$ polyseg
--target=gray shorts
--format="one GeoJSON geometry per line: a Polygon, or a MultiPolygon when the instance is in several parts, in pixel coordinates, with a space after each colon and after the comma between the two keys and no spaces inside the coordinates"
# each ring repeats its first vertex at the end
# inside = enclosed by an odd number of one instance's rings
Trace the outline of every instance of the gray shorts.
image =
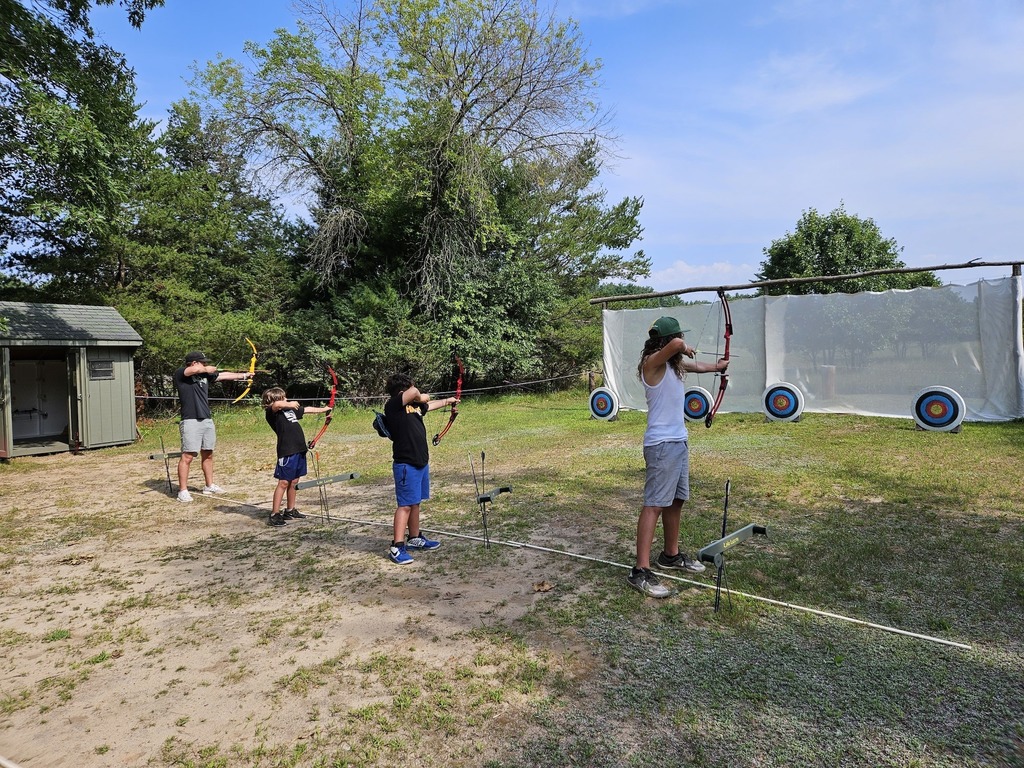
{"type": "Polygon", "coordinates": [[[652,446],[645,446],[643,450],[646,468],[646,474],[644,490],[644,506],[670,507],[675,499],[686,501],[689,496],[689,461],[687,440],[660,443],[652,446]]]}
{"type": "Polygon", "coordinates": [[[198,453],[202,450],[214,451],[216,442],[216,434],[213,419],[198,420],[190,419],[181,421],[180,426],[182,453],[198,453]]]}

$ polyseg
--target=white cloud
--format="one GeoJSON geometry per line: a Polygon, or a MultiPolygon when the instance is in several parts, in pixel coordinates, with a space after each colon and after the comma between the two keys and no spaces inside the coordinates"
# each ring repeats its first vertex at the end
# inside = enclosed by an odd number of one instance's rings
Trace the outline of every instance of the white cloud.
{"type": "Polygon", "coordinates": [[[683,0],[564,0],[558,3],[558,11],[563,15],[572,17],[576,19],[593,18],[613,19],[631,16],[664,7],[681,7],[692,3],[683,0]]]}
{"type": "Polygon", "coordinates": [[[801,52],[790,55],[773,54],[763,61],[751,75],[740,82],[729,92],[729,102],[721,105],[725,109],[735,108],[764,117],[794,116],[803,113],[824,111],[837,107],[851,105],[888,88],[892,82],[890,78],[845,71],[825,52],[801,52]]]}
{"type": "Polygon", "coordinates": [[[652,272],[650,279],[645,282],[656,291],[668,291],[702,286],[715,287],[726,285],[738,285],[749,281],[758,267],[750,265],[739,265],[728,262],[717,262],[709,264],[692,264],[678,259],[667,267],[652,272]]]}

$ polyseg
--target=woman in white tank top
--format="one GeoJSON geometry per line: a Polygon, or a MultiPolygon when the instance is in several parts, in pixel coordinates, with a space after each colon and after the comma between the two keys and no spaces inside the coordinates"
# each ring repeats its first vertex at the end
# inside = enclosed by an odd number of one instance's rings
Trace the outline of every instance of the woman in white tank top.
{"type": "Polygon", "coordinates": [[[638,374],[644,387],[648,410],[648,423],[643,442],[646,471],[643,506],[638,520],[636,564],[627,578],[630,586],[651,597],[662,598],[671,594],[651,569],[651,549],[659,515],[662,519],[665,547],[656,560],[659,569],[684,570],[695,574],[705,570],[701,563],[689,559],[678,546],[682,504],[689,496],[688,434],[684,415],[686,386],[684,378],[686,372],[725,372],[729,361],[720,359],[715,364],[694,361],[696,351],[684,341],[683,333],[676,318],[666,316],[658,319],[652,326],[638,366],[638,374]]]}

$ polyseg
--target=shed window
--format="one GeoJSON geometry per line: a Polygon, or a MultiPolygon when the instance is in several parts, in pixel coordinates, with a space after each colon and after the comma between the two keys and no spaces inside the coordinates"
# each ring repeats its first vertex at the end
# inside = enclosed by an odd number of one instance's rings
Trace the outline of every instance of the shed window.
{"type": "Polygon", "coordinates": [[[114,371],[114,362],[111,360],[91,360],[88,364],[89,376],[90,380],[112,380],[115,378],[114,371]]]}

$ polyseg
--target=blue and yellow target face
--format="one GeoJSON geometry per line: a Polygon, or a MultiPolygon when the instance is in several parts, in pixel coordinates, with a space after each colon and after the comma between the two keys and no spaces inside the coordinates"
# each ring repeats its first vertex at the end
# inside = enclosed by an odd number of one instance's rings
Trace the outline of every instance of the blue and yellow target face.
{"type": "Polygon", "coordinates": [[[690,387],[686,392],[684,406],[685,417],[689,420],[696,421],[704,421],[713,404],[713,400],[709,391],[701,387],[690,387]]]}
{"type": "Polygon", "coordinates": [[[612,391],[603,387],[594,389],[590,395],[589,404],[592,417],[602,420],[610,420],[617,415],[618,407],[618,402],[616,397],[612,391]]]}
{"type": "Polygon", "coordinates": [[[961,396],[954,390],[944,387],[928,387],[919,393],[915,399],[913,409],[913,416],[918,426],[926,430],[941,431],[950,431],[959,427],[963,420],[965,413],[965,404],[961,396]]]}
{"type": "Polygon", "coordinates": [[[769,420],[776,421],[794,421],[801,416],[804,406],[803,393],[796,387],[784,381],[770,386],[764,391],[762,400],[764,413],[769,420]]]}

